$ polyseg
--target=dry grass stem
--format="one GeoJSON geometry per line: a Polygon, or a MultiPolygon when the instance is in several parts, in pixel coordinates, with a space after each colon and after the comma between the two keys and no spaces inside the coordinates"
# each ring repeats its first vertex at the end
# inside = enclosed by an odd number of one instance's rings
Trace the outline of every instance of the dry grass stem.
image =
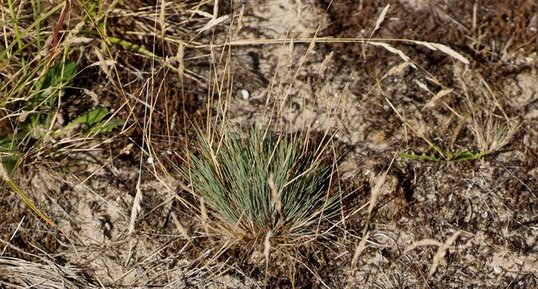
{"type": "Polygon", "coordinates": [[[444,243],[440,245],[436,253],[433,258],[431,267],[428,274],[428,278],[430,278],[435,272],[436,271],[440,261],[444,259],[446,252],[452,244],[456,241],[457,237],[461,234],[461,231],[457,231],[448,238],[444,243]]]}
{"type": "Polygon", "coordinates": [[[192,244],[192,239],[189,234],[188,231],[181,223],[174,212],[171,212],[171,216],[174,223],[174,224],[181,235],[192,244]]]}
{"type": "Polygon", "coordinates": [[[436,271],[440,261],[445,257],[446,251],[455,241],[462,231],[458,231],[453,234],[443,243],[436,240],[430,239],[425,239],[415,242],[406,248],[406,250],[402,253],[406,254],[411,251],[419,247],[424,246],[437,246],[438,249],[432,260],[432,264],[428,274],[429,279],[436,271]]]}
{"type": "Polygon", "coordinates": [[[366,247],[366,243],[369,237],[369,233],[367,230],[366,233],[362,236],[361,240],[355,249],[354,254],[352,258],[350,269],[349,268],[347,287],[349,288],[353,287],[351,285],[353,281],[353,276],[355,273],[357,269],[357,265],[359,260],[359,258],[365,249],[366,247]]]}
{"type": "Polygon", "coordinates": [[[375,184],[371,191],[371,192],[368,209],[367,211],[369,220],[377,202],[378,198],[381,194],[382,189],[385,182],[388,170],[383,173],[373,177],[373,183],[375,184]]]}
{"type": "Polygon", "coordinates": [[[141,209],[141,203],[143,198],[143,194],[141,188],[140,189],[141,183],[141,179],[139,176],[136,187],[136,192],[135,196],[133,200],[133,204],[131,210],[129,225],[128,231],[130,235],[131,234],[134,233],[137,216],[141,209]]]}
{"type": "Polygon", "coordinates": [[[200,200],[200,208],[201,220],[202,226],[207,236],[211,235],[210,234],[209,225],[209,218],[206,207],[205,200],[203,197],[200,197],[199,202],[200,200]]]}
{"type": "MultiPolygon", "coordinates": [[[[300,38],[290,39],[286,38],[268,39],[243,39],[230,41],[222,44],[213,44],[212,47],[216,48],[224,46],[235,46],[258,45],[268,45],[296,43],[313,43],[311,42],[320,43],[365,43],[373,45],[377,45],[383,47],[393,47],[384,45],[390,43],[399,43],[420,45],[428,48],[434,51],[439,51],[457,60],[466,65],[470,64],[469,60],[461,54],[455,51],[447,46],[442,44],[422,41],[418,41],[406,39],[396,39],[374,38],[369,39],[361,38],[346,38],[324,37],[316,37],[312,38],[300,38]],[[384,43],[380,45],[377,43],[384,43]]],[[[401,55],[395,50],[391,48],[391,52],[400,55],[401,57],[406,54],[401,55]]]]}

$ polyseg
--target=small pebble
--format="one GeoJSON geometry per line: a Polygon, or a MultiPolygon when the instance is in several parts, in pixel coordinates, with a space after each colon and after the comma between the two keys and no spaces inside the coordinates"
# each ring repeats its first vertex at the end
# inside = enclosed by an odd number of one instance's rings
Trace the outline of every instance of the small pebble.
{"type": "Polygon", "coordinates": [[[250,94],[248,90],[242,89],[241,91],[241,95],[243,100],[248,100],[250,98],[250,94]]]}

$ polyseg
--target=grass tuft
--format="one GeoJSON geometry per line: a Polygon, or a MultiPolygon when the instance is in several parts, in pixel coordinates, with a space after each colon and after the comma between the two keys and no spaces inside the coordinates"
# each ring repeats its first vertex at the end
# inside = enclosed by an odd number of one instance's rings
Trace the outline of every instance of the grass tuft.
{"type": "Polygon", "coordinates": [[[339,211],[339,193],[331,193],[330,178],[332,171],[322,155],[323,145],[313,148],[309,141],[295,136],[270,136],[262,129],[253,129],[245,134],[235,133],[228,130],[211,138],[199,133],[199,148],[197,153],[189,152],[190,163],[183,171],[184,176],[190,180],[194,193],[199,197],[204,199],[208,207],[218,220],[217,229],[232,237],[262,242],[266,236],[271,235],[275,238],[284,238],[287,242],[306,237],[314,237],[318,231],[318,224],[337,215],[339,211]]]}

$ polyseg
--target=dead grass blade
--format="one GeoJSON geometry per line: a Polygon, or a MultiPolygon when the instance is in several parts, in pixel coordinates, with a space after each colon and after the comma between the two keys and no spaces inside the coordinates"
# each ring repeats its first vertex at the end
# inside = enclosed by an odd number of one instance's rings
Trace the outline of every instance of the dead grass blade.
{"type": "MultiPolygon", "coordinates": [[[[61,230],[51,219],[39,210],[35,204],[26,194],[9,176],[2,162],[0,162],[0,180],[3,180],[24,202],[34,213],[48,224],[53,227],[61,230]]],[[[65,236],[69,236],[68,235],[64,233],[65,236]]]]}
{"type": "Polygon", "coordinates": [[[9,286],[4,288],[40,288],[55,289],[66,288],[70,289],[83,288],[100,288],[86,278],[87,272],[81,268],[76,267],[70,264],[61,265],[50,259],[40,258],[40,261],[30,261],[17,258],[5,257],[0,257],[0,287],[9,286]]]}
{"type": "Polygon", "coordinates": [[[141,203],[143,198],[143,194],[140,187],[141,183],[141,177],[139,177],[136,187],[136,194],[134,199],[131,211],[129,226],[129,234],[131,234],[134,232],[136,220],[139,212],[140,212],[141,208],[141,203]]]}
{"type": "Polygon", "coordinates": [[[402,51],[398,49],[397,49],[389,44],[384,42],[370,42],[367,44],[374,46],[378,46],[383,48],[390,52],[395,54],[399,56],[403,61],[407,63],[410,61],[410,57],[409,57],[402,51]]]}
{"type": "Polygon", "coordinates": [[[434,107],[437,102],[442,98],[447,95],[448,95],[454,91],[453,89],[444,89],[440,91],[433,97],[428,102],[423,108],[424,109],[434,107]]]}
{"type": "Polygon", "coordinates": [[[371,215],[372,212],[375,207],[378,198],[381,193],[381,190],[385,182],[386,177],[396,158],[397,154],[395,154],[392,159],[391,162],[388,167],[383,174],[375,176],[372,178],[375,183],[375,184],[371,191],[372,191],[371,194],[369,202],[368,213],[368,221],[370,221],[371,215]]]}
{"type": "Polygon", "coordinates": [[[370,220],[371,214],[376,204],[382,188],[385,183],[386,175],[387,177],[388,170],[386,171],[380,175],[374,177],[375,186],[372,188],[368,209],[368,217],[370,220]]]}
{"type": "MultiPolygon", "coordinates": [[[[368,39],[362,38],[345,38],[323,37],[316,37],[314,38],[299,38],[295,39],[287,38],[263,39],[243,39],[230,41],[219,44],[214,44],[208,46],[214,48],[226,46],[262,45],[278,44],[280,45],[292,42],[295,43],[310,43],[313,41],[316,43],[366,43],[373,45],[381,46],[394,53],[400,54],[393,50],[389,50],[386,45],[390,42],[395,43],[399,43],[420,45],[428,48],[434,51],[439,51],[467,65],[470,64],[469,60],[459,53],[447,46],[442,44],[429,42],[406,39],[397,39],[375,38],[368,39]],[[377,43],[386,43],[381,45],[377,43]]],[[[201,48],[209,45],[198,45],[201,48]]]]}
{"type": "Polygon", "coordinates": [[[205,203],[205,201],[203,197],[200,197],[200,206],[201,220],[202,226],[207,236],[209,236],[209,228],[208,221],[209,219],[206,206],[205,203]]]}
{"type": "Polygon", "coordinates": [[[350,288],[353,286],[351,284],[352,282],[353,275],[357,267],[357,264],[360,256],[366,247],[366,243],[369,237],[369,232],[366,232],[357,246],[354,253],[351,263],[350,271],[349,271],[347,287],[350,288]]]}
{"type": "Polygon", "coordinates": [[[467,65],[471,64],[470,63],[469,60],[459,53],[447,46],[439,43],[428,42],[422,41],[408,40],[412,43],[426,47],[430,49],[431,50],[436,51],[438,50],[446,54],[467,65]]]}
{"type": "MultiPolygon", "coordinates": [[[[25,216],[23,216],[15,229],[11,235],[8,241],[7,240],[8,244],[9,244],[17,234],[17,233],[20,229],[21,226],[25,219],[25,216]]],[[[3,249],[0,253],[0,256],[3,256],[5,253],[8,247],[8,245],[5,245],[3,249]]]]}
{"type": "Polygon", "coordinates": [[[455,241],[459,235],[460,235],[461,231],[457,231],[452,235],[440,246],[439,246],[438,250],[434,256],[433,259],[432,265],[428,274],[428,278],[430,278],[435,272],[438,266],[440,261],[445,257],[446,251],[455,241]]]}
{"type": "Polygon", "coordinates": [[[174,212],[171,212],[171,214],[172,220],[177,229],[180,233],[189,243],[194,244],[192,243],[192,239],[189,235],[188,231],[181,223],[174,212]]]}
{"type": "Polygon", "coordinates": [[[430,269],[428,275],[429,279],[435,272],[440,262],[444,257],[449,247],[454,243],[457,238],[461,233],[461,231],[458,231],[453,234],[443,243],[436,240],[430,239],[425,239],[415,242],[408,247],[404,252],[405,254],[419,247],[424,246],[437,246],[438,249],[432,260],[432,265],[430,269]]]}
{"type": "Polygon", "coordinates": [[[231,17],[228,15],[223,15],[223,16],[216,18],[211,19],[208,23],[198,30],[198,35],[204,32],[205,31],[209,30],[222,23],[228,20],[231,17]]]}
{"type": "Polygon", "coordinates": [[[376,21],[375,26],[370,35],[368,39],[363,45],[363,47],[361,53],[361,58],[362,56],[363,58],[367,43],[368,45],[369,43],[369,41],[377,30],[379,29],[381,24],[384,20],[389,8],[390,8],[390,4],[387,4],[380,14],[377,20],[376,21]]]}
{"type": "MultiPolygon", "coordinates": [[[[0,239],[0,243],[11,250],[16,252],[20,255],[32,261],[17,258],[0,256],[0,285],[5,285],[4,276],[12,277],[6,281],[14,281],[19,283],[9,285],[27,285],[22,288],[35,288],[37,283],[39,288],[95,288],[93,281],[98,282],[104,288],[101,282],[97,277],[93,280],[87,280],[91,273],[86,270],[80,269],[71,264],[59,264],[55,258],[44,251],[40,248],[33,246],[41,253],[35,254],[26,251],[10,243],[0,239]],[[46,281],[51,281],[51,287],[43,287],[46,281]],[[6,264],[6,260],[12,265],[10,269],[2,264],[6,264]],[[41,282],[37,282],[32,277],[42,278],[41,282]],[[71,284],[76,284],[76,287],[70,287],[71,284]],[[5,272],[11,272],[6,275],[5,272]],[[61,281],[56,284],[55,281],[61,281]]],[[[73,248],[77,251],[73,243],[68,239],[73,248]]]]}

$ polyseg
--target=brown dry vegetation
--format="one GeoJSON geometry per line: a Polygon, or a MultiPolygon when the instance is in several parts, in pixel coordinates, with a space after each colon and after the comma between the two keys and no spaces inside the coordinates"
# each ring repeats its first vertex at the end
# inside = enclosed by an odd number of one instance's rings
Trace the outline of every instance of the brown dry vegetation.
{"type": "MultiPolygon", "coordinates": [[[[17,146],[20,163],[12,174],[0,169],[4,181],[0,188],[0,288],[263,288],[538,288],[538,4],[531,0],[489,1],[440,0],[360,1],[200,1],[40,1],[42,19],[33,15],[37,1],[1,1],[2,43],[0,47],[0,140],[25,129],[23,123],[28,114],[43,110],[43,105],[28,108],[34,85],[53,64],[74,60],[78,71],[48,113],[55,116],[50,124],[40,123],[27,133],[33,137],[17,146]],[[181,173],[188,160],[185,151],[197,149],[196,128],[207,130],[224,126],[236,131],[247,131],[256,124],[267,124],[276,135],[298,134],[321,144],[330,136],[325,154],[334,160],[332,184],[344,192],[339,217],[319,225],[315,239],[260,238],[247,241],[224,233],[218,216],[199,199],[181,173]],[[106,121],[124,120],[110,132],[89,135],[81,124],[65,133],[56,133],[78,117],[96,108],[107,108],[106,121]],[[26,195],[37,208],[32,210],[22,195],[26,195]]],[[[2,160],[13,151],[1,151],[2,160]]]]}

